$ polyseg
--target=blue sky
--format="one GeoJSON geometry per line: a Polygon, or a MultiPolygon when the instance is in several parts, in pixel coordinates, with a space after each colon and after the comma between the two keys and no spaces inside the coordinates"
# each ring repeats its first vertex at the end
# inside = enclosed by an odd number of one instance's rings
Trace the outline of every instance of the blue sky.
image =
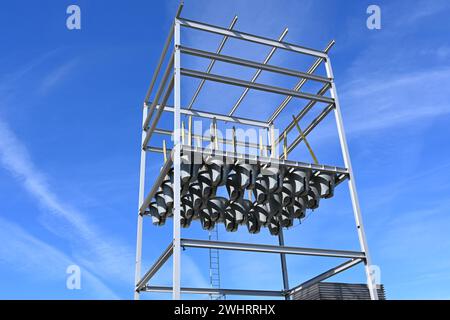
{"type": "MultiPolygon", "coordinates": [[[[18,1],[2,3],[0,13],[0,70],[0,298],[51,299],[131,299],[133,288],[141,112],[142,101],[177,6],[177,1],[18,1]],[[82,13],[82,30],[70,31],[66,28],[66,7],[71,4],[80,5],[82,13]],[[82,272],[82,290],[66,290],[66,267],[71,264],[80,265],[82,272]]],[[[390,299],[450,299],[450,217],[447,213],[450,203],[450,137],[449,133],[450,103],[446,92],[450,86],[450,41],[447,23],[450,9],[448,1],[321,1],[185,1],[184,17],[227,27],[235,14],[239,16],[236,29],[276,39],[285,27],[290,27],[285,41],[322,49],[332,38],[337,41],[331,53],[372,259],[381,269],[381,280],[390,299]],[[371,4],[378,4],[382,11],[382,30],[368,30],[366,8],[371,4]]],[[[342,183],[333,199],[327,200],[300,225],[285,233],[287,245],[359,249],[346,185],[342,183]]],[[[243,253],[223,253],[221,257],[222,287],[281,289],[278,256],[243,253]]],[[[309,139],[320,161],[329,164],[341,164],[332,114],[309,139]]],[[[208,286],[207,251],[188,250],[183,253],[183,284],[189,286],[208,286]]],[[[339,263],[336,259],[289,257],[290,282],[294,285],[339,263]]],[[[145,221],[144,270],[169,243],[171,225],[158,229],[145,221]]],[[[237,115],[266,117],[280,100],[273,95],[257,95],[251,92],[237,115]]],[[[207,84],[197,102],[200,107],[213,100],[218,111],[232,106],[241,90],[223,92],[222,87],[207,84]]],[[[250,45],[244,54],[241,43],[230,41],[222,52],[262,61],[269,50],[250,45]]],[[[263,230],[259,235],[249,235],[244,230],[229,234],[220,229],[222,240],[275,243],[276,239],[263,230]]],[[[289,67],[305,67],[291,55],[277,50],[271,63],[289,67]]],[[[340,281],[364,282],[363,269],[359,267],[335,278],[340,281]]],[[[201,47],[213,52],[221,38],[212,36],[201,39],[201,47]]],[[[154,284],[171,284],[169,265],[157,275],[154,284]]],[[[151,156],[149,160],[150,177],[158,172],[161,156],[151,156]]],[[[208,237],[195,223],[185,234],[198,237],[208,237]]],[[[183,102],[188,103],[196,83],[183,87],[183,102]]],[[[182,33],[187,44],[200,40],[198,33],[182,33]]],[[[310,160],[305,150],[300,148],[293,158],[310,160]]],[[[202,71],[206,63],[192,60],[189,65],[202,71]]],[[[270,83],[278,80],[263,72],[261,82],[270,83]]],[[[295,113],[302,106],[292,102],[286,110],[295,113]]],[[[245,70],[238,75],[251,79],[253,70],[245,70]]],[[[234,72],[218,64],[215,71],[234,72]]],[[[168,298],[168,295],[149,295],[145,298],[168,298]]],[[[290,119],[288,114],[280,120],[280,127],[290,119]]]]}

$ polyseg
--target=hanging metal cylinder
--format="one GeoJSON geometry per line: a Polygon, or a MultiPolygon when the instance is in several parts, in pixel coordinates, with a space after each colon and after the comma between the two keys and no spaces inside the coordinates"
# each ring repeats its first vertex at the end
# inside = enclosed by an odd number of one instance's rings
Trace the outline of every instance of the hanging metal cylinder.
{"type": "Polygon", "coordinates": [[[211,185],[215,187],[218,186],[222,179],[223,173],[223,165],[224,167],[223,159],[218,158],[220,157],[207,156],[204,160],[206,165],[208,166],[211,173],[211,185]]]}
{"type": "Polygon", "coordinates": [[[257,177],[259,172],[258,167],[257,165],[247,164],[239,164],[239,163],[234,166],[235,171],[238,176],[238,180],[240,185],[241,190],[248,189],[253,189],[255,185],[256,177],[257,177]]]}
{"type": "Polygon", "coordinates": [[[205,164],[210,167],[211,175],[211,182],[213,187],[216,187],[225,185],[227,180],[228,175],[233,166],[232,164],[227,164],[223,157],[216,156],[212,156],[208,155],[204,159],[205,164]]]}
{"type": "Polygon", "coordinates": [[[300,219],[305,217],[306,210],[307,206],[307,196],[302,196],[304,197],[297,197],[294,202],[294,204],[290,207],[288,207],[288,209],[292,218],[300,218],[300,219]]]}
{"type": "Polygon", "coordinates": [[[296,197],[307,195],[309,190],[309,182],[311,175],[311,171],[302,170],[298,169],[290,170],[289,177],[292,182],[294,186],[294,193],[296,197]]]}
{"type": "Polygon", "coordinates": [[[291,206],[293,204],[295,196],[294,190],[294,186],[291,180],[287,177],[285,177],[283,183],[281,194],[282,206],[285,207],[291,206]]]}
{"type": "Polygon", "coordinates": [[[314,176],[310,181],[309,187],[309,191],[307,196],[308,198],[307,204],[307,208],[311,209],[315,209],[319,206],[321,190],[320,192],[320,185],[314,176]]]}
{"type": "Polygon", "coordinates": [[[230,208],[234,211],[234,217],[236,225],[236,229],[238,224],[242,224],[247,213],[251,206],[251,202],[249,200],[245,199],[239,199],[239,201],[236,201],[230,204],[230,208]]]}
{"type": "Polygon", "coordinates": [[[186,195],[181,198],[181,202],[184,212],[184,214],[187,219],[191,219],[194,215],[194,210],[192,198],[193,200],[193,198],[192,194],[187,194],[189,195],[186,195]]]}
{"type": "Polygon", "coordinates": [[[151,202],[149,206],[148,211],[146,211],[145,215],[150,215],[152,220],[152,224],[154,225],[161,226],[165,224],[165,218],[159,215],[159,214],[156,203],[155,202],[151,202]]]}
{"type": "Polygon", "coordinates": [[[234,210],[229,207],[225,210],[225,213],[223,217],[223,221],[226,231],[232,232],[237,230],[238,226],[238,225],[236,222],[236,217],[235,219],[236,214],[234,210]]]}
{"type": "Polygon", "coordinates": [[[158,190],[154,196],[158,212],[159,216],[164,217],[166,217],[168,213],[167,210],[164,193],[161,187],[159,187],[158,190]]]}
{"type": "Polygon", "coordinates": [[[180,223],[181,227],[186,228],[188,228],[190,225],[192,220],[192,216],[191,213],[187,212],[191,209],[183,204],[182,204],[180,209],[180,223]]]}
{"type": "Polygon", "coordinates": [[[180,170],[181,184],[184,185],[188,184],[191,176],[191,166],[192,164],[191,159],[188,153],[186,154],[181,155],[180,170]]]}
{"type": "Polygon", "coordinates": [[[206,206],[209,211],[210,216],[212,221],[216,222],[217,221],[225,215],[225,211],[227,207],[228,203],[228,199],[221,197],[216,197],[209,199],[206,206]]]}
{"type": "Polygon", "coordinates": [[[260,232],[261,226],[265,225],[267,222],[268,213],[267,213],[265,205],[261,204],[259,204],[255,202],[248,212],[247,211],[246,223],[249,233],[255,234],[260,232]]]}
{"type": "Polygon", "coordinates": [[[165,201],[166,206],[166,210],[170,212],[173,209],[174,201],[173,184],[169,181],[171,180],[167,180],[162,182],[162,191],[165,201]]]}
{"type": "Polygon", "coordinates": [[[231,202],[225,211],[224,222],[226,230],[232,232],[237,231],[239,225],[245,223],[247,216],[247,214],[250,209],[252,205],[251,201],[244,199],[240,199],[239,201],[231,202]]]}
{"type": "Polygon", "coordinates": [[[280,227],[278,219],[276,216],[272,216],[267,225],[268,228],[271,235],[275,235],[275,236],[279,235],[280,229],[280,227]]]}
{"type": "Polygon", "coordinates": [[[214,228],[215,224],[215,223],[211,218],[210,213],[208,208],[204,208],[199,211],[199,215],[202,227],[205,230],[211,230],[214,228]]]}
{"type": "Polygon", "coordinates": [[[261,173],[267,177],[268,179],[268,189],[269,193],[276,193],[281,192],[283,184],[284,176],[284,168],[282,167],[275,166],[271,167],[265,167],[261,168],[261,173]]]}
{"type": "Polygon", "coordinates": [[[192,202],[194,210],[195,211],[200,210],[203,204],[202,192],[200,184],[197,182],[190,184],[189,189],[189,191],[192,196],[192,202]]]}
{"type": "Polygon", "coordinates": [[[320,185],[320,194],[322,198],[330,198],[334,195],[335,181],[335,175],[330,173],[325,173],[323,172],[318,175],[317,175],[315,179],[320,185]]]}
{"type": "Polygon", "coordinates": [[[277,218],[280,228],[284,228],[282,227],[288,228],[292,226],[293,224],[293,218],[290,212],[287,208],[283,208],[277,217],[277,218]]]}
{"type": "Polygon", "coordinates": [[[192,152],[186,152],[181,155],[180,171],[181,175],[181,181],[183,185],[196,181],[197,179],[198,172],[202,166],[202,157],[196,153],[192,152]]]}
{"type": "Polygon", "coordinates": [[[230,201],[237,201],[237,200],[242,198],[244,194],[244,190],[240,188],[240,185],[239,178],[238,174],[234,172],[234,169],[228,176],[226,184],[226,186],[228,193],[230,201]]]}
{"type": "Polygon", "coordinates": [[[207,199],[215,195],[215,189],[212,184],[212,179],[210,167],[206,165],[203,165],[199,171],[198,174],[198,182],[200,186],[201,190],[201,195],[203,199],[207,199]]]}
{"type": "Polygon", "coordinates": [[[265,176],[261,174],[259,174],[255,182],[255,186],[252,190],[255,200],[258,204],[262,204],[266,202],[268,199],[269,192],[268,189],[268,177],[265,176]]]}
{"type": "Polygon", "coordinates": [[[270,222],[270,218],[279,214],[282,209],[282,198],[280,194],[276,193],[269,195],[267,203],[265,205],[266,210],[269,216],[268,219],[270,222]]]}

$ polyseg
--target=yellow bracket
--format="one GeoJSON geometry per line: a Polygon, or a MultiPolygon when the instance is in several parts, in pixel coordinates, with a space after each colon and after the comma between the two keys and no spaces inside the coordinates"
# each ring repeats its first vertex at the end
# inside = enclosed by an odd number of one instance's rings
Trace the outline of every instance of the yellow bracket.
{"type": "Polygon", "coordinates": [[[295,116],[293,114],[293,120],[299,132],[313,159],[315,164],[318,164],[318,162],[317,158],[314,153],[311,147],[306,138],[306,137],[301,129],[297,120],[295,116]]]}

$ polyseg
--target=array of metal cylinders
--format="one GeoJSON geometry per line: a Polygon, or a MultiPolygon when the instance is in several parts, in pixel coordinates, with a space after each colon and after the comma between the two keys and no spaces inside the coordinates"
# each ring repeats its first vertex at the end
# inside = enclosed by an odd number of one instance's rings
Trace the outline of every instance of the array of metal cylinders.
{"type": "MultiPolygon", "coordinates": [[[[294,220],[304,218],[307,209],[317,209],[321,198],[332,198],[337,177],[335,173],[323,172],[296,168],[283,164],[262,164],[257,161],[231,160],[226,157],[191,151],[182,153],[181,162],[181,227],[189,227],[193,220],[199,220],[203,228],[207,230],[213,229],[216,223],[223,223],[227,231],[236,231],[240,225],[246,226],[249,233],[259,233],[262,227],[267,227],[271,235],[277,235],[282,227],[288,228],[293,226],[294,220]],[[227,192],[217,192],[223,187],[227,192]],[[223,193],[228,197],[219,196],[223,193]]],[[[168,217],[172,217],[174,204],[173,189],[173,168],[171,168],[159,187],[145,214],[151,216],[154,225],[163,225],[168,217]]]]}

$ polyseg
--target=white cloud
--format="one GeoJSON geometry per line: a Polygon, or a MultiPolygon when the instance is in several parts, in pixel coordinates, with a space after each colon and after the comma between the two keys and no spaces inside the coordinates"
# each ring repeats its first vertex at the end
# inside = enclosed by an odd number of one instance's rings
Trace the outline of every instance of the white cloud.
{"type": "Polygon", "coordinates": [[[341,95],[346,106],[352,108],[352,113],[348,113],[351,132],[366,130],[376,130],[417,121],[422,121],[450,113],[450,104],[447,98],[442,92],[442,88],[450,86],[450,68],[442,68],[436,70],[406,73],[392,76],[386,75],[371,79],[359,79],[349,84],[341,95]]]}
{"type": "MultiPolygon", "coordinates": [[[[21,271],[26,275],[23,277],[32,277],[34,281],[49,283],[56,283],[58,287],[65,288],[66,276],[66,267],[75,263],[73,259],[68,256],[54,247],[49,245],[27,232],[21,227],[0,217],[0,241],[2,244],[0,247],[0,264],[6,264],[10,265],[17,271],[21,271]]],[[[81,289],[83,293],[92,298],[115,299],[119,297],[111,290],[97,277],[85,268],[81,268],[81,289]]],[[[33,288],[28,287],[25,296],[32,298],[39,292],[33,292],[33,288]]],[[[22,286],[21,282],[17,279],[17,286],[22,286]]]]}
{"type": "Polygon", "coordinates": [[[45,76],[39,86],[38,90],[41,94],[45,94],[48,92],[69,75],[71,71],[75,68],[78,63],[78,59],[73,59],[61,65],[56,68],[51,72],[45,76]]]}
{"type": "Polygon", "coordinates": [[[38,200],[40,205],[45,209],[45,215],[40,219],[48,229],[68,241],[80,261],[102,275],[112,277],[131,284],[132,265],[134,253],[132,249],[122,244],[115,239],[108,236],[82,214],[62,200],[58,196],[47,183],[45,175],[34,165],[25,146],[15,135],[6,123],[0,120],[0,163],[21,183],[31,196],[38,200]]]}

